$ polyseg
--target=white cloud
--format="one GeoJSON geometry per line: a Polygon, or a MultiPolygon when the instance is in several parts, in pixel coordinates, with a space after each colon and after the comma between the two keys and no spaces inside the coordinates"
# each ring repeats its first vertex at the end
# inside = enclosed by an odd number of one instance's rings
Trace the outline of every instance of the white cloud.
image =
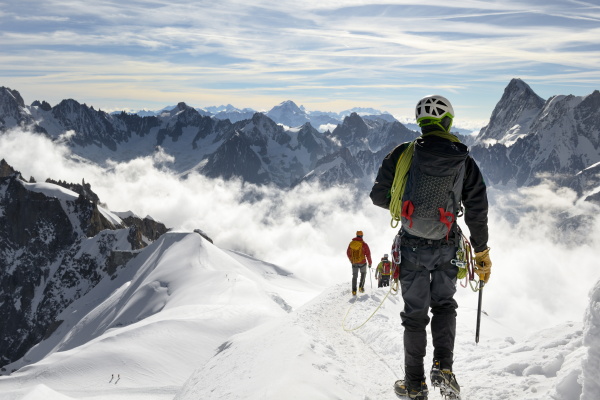
{"type": "Polygon", "coordinates": [[[75,135],[77,133],[73,130],[69,130],[59,135],[58,140],[60,142],[68,142],[68,138],[69,139],[75,135]]]}
{"type": "Polygon", "coordinates": [[[320,132],[324,132],[328,130],[331,131],[333,131],[337,126],[337,124],[333,124],[329,123],[331,124],[324,124],[320,125],[318,129],[320,132]]]}
{"type": "Polygon", "coordinates": [[[70,20],[66,17],[54,16],[21,16],[17,15],[16,17],[15,15],[15,20],[20,21],[45,21],[60,22],[64,22],[70,20]]]}
{"type": "MultiPolygon", "coordinates": [[[[229,103],[247,102],[244,107],[267,110],[280,100],[280,92],[302,104],[321,103],[334,105],[342,100],[380,108],[382,104],[395,104],[401,109],[398,90],[411,95],[410,103],[436,88],[466,99],[478,93],[488,93],[492,85],[499,94],[512,77],[519,76],[557,86],[574,87],[580,95],[600,78],[600,58],[594,38],[598,37],[599,9],[586,3],[521,1],[495,2],[473,1],[419,3],[414,1],[287,2],[260,1],[249,4],[236,0],[207,4],[191,1],[169,3],[149,1],[124,4],[111,0],[87,6],[71,1],[30,1],[26,12],[15,5],[9,14],[22,21],[17,27],[0,29],[0,44],[10,49],[0,63],[0,70],[6,71],[6,83],[18,90],[36,91],[35,98],[54,96],[72,97],[71,93],[82,91],[84,100],[93,99],[96,107],[115,108],[115,101],[127,101],[130,108],[139,109],[150,106],[149,97],[167,104],[177,94],[186,94],[201,99],[197,103],[210,105],[218,90],[227,91],[229,103]],[[117,91],[104,88],[125,87],[117,91]]],[[[490,114],[493,103],[471,100],[465,119],[480,119],[490,114]]]]}
{"type": "MultiPolygon", "coordinates": [[[[108,171],[70,156],[68,149],[39,135],[12,130],[0,136],[1,156],[26,177],[34,176],[39,182],[49,177],[75,182],[85,179],[112,211],[132,211],[138,215],[148,215],[178,230],[202,229],[222,248],[235,249],[281,266],[320,285],[350,282],[351,272],[344,251],[357,230],[363,230],[375,263],[389,251],[396,231],[390,227],[389,212],[372,205],[367,193],[341,188],[326,189],[306,184],[285,192],[271,187],[260,187],[235,181],[212,180],[196,174],[182,178],[174,175],[167,169],[170,156],[163,153],[158,159],[150,157],[136,159],[126,163],[113,163],[108,171]]],[[[484,309],[490,316],[506,326],[512,326],[517,336],[568,320],[581,321],[588,300],[587,292],[600,277],[597,267],[597,250],[600,246],[600,224],[598,207],[585,203],[577,203],[574,192],[545,183],[537,187],[489,192],[494,201],[490,208],[490,244],[493,264],[492,277],[484,293],[484,309]]],[[[468,289],[459,288],[457,298],[462,307],[476,307],[477,296],[468,289]]]]}

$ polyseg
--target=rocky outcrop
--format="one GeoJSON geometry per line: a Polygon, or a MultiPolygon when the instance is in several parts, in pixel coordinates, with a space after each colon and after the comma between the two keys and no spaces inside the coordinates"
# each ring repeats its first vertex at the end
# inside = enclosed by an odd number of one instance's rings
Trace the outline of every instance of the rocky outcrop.
{"type": "Polygon", "coordinates": [[[61,322],[56,318],[68,305],[91,290],[104,278],[114,279],[119,270],[143,248],[167,231],[164,225],[149,218],[140,219],[132,216],[115,224],[105,217],[106,210],[101,209],[98,198],[87,183],[77,184],[51,181],[41,184],[24,182],[19,172],[2,160],[0,164],[0,305],[0,321],[0,367],[20,358],[32,347],[59,326],[61,322]],[[74,192],[65,191],[64,187],[74,192]]]}
{"type": "Polygon", "coordinates": [[[130,216],[123,219],[124,224],[130,227],[128,238],[128,240],[134,250],[140,249],[144,247],[148,244],[158,239],[162,235],[168,231],[165,225],[152,219],[147,217],[142,219],[130,216]]]}
{"type": "Polygon", "coordinates": [[[7,177],[14,175],[17,173],[3,158],[1,161],[0,159],[0,178],[7,177]]]}

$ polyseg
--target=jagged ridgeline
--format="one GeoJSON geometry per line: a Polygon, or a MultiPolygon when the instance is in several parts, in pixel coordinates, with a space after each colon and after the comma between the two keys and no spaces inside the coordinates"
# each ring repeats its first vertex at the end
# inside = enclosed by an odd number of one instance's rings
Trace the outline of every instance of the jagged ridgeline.
{"type": "Polygon", "coordinates": [[[500,100],[494,109],[489,122],[479,133],[475,145],[471,147],[471,153],[478,162],[486,178],[487,185],[500,185],[511,184],[518,187],[536,185],[543,179],[549,179],[561,186],[568,187],[576,191],[579,196],[600,204],[600,194],[597,190],[600,184],[600,92],[595,90],[587,96],[555,95],[546,100],[538,96],[526,83],[519,79],[513,79],[506,88],[500,100]]]}
{"type": "MultiPolygon", "coordinates": [[[[413,125],[403,125],[388,114],[308,112],[289,100],[264,113],[246,109],[237,111],[230,107],[210,112],[180,103],[157,112],[133,114],[123,112],[110,114],[69,98],[53,106],[45,101],[35,101],[28,106],[16,90],[3,87],[0,91],[0,134],[16,127],[21,127],[44,134],[53,140],[66,144],[73,153],[104,166],[107,160],[123,161],[159,154],[155,159],[182,176],[193,171],[209,177],[238,178],[250,183],[267,184],[288,188],[303,182],[317,181],[326,187],[347,184],[366,190],[370,189],[382,158],[398,144],[413,139],[418,135],[413,125]]],[[[471,153],[480,165],[488,185],[534,186],[543,178],[555,180],[559,185],[571,187],[582,197],[598,201],[600,194],[595,190],[600,184],[600,93],[597,89],[587,96],[556,95],[545,100],[539,96],[521,79],[512,79],[492,113],[489,124],[476,136],[460,136],[461,140],[471,147],[471,153]]]]}
{"type": "Polygon", "coordinates": [[[240,178],[246,182],[258,184],[272,184],[282,188],[288,188],[305,181],[318,181],[327,186],[348,183],[358,184],[366,187],[370,184],[383,156],[399,143],[415,138],[417,133],[403,125],[388,114],[367,116],[351,113],[339,121],[323,114],[309,116],[291,102],[283,103],[267,113],[240,113],[244,119],[219,119],[219,114],[209,116],[183,103],[153,115],[130,114],[123,112],[110,114],[68,98],[53,106],[46,102],[37,100],[27,106],[17,90],[0,87],[0,132],[16,127],[23,127],[46,135],[53,140],[66,144],[73,153],[103,166],[107,159],[123,161],[165,153],[172,157],[167,166],[179,174],[184,175],[193,171],[209,177],[240,178]],[[321,122],[336,129],[320,132],[321,122]]]}
{"type": "Polygon", "coordinates": [[[113,278],[139,251],[169,230],[163,224],[148,217],[140,218],[131,213],[113,213],[100,205],[100,200],[88,183],[74,184],[49,179],[43,183],[37,183],[33,177],[27,181],[2,158],[0,162],[0,305],[0,367],[21,358],[34,345],[51,334],[63,322],[56,317],[70,304],[87,293],[106,277],[113,278]]]}

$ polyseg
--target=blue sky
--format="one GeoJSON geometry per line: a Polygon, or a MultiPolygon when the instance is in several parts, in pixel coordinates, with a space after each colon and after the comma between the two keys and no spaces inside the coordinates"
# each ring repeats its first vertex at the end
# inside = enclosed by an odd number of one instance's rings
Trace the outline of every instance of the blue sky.
{"type": "Polygon", "coordinates": [[[183,101],[195,107],[229,104],[266,111],[284,100],[292,100],[310,110],[339,111],[354,107],[373,107],[401,117],[411,117],[418,98],[434,92],[449,97],[456,111],[456,125],[486,123],[510,79],[520,77],[544,99],[557,94],[587,95],[600,87],[600,6],[597,2],[562,0],[449,1],[283,0],[156,1],[152,0],[113,1],[41,0],[0,1],[0,84],[19,91],[27,103],[42,99],[54,104],[68,97],[104,110],[127,109],[157,109],[183,101]]]}

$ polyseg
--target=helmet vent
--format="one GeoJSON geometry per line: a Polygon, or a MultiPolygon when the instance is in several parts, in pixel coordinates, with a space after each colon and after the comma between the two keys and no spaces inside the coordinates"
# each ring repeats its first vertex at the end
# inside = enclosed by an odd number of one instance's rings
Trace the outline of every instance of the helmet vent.
{"type": "Polygon", "coordinates": [[[423,98],[417,103],[415,110],[417,123],[422,127],[421,121],[431,120],[426,124],[433,124],[440,123],[432,120],[438,120],[447,115],[450,119],[454,118],[454,111],[450,102],[444,97],[440,95],[431,95],[423,98]]]}

